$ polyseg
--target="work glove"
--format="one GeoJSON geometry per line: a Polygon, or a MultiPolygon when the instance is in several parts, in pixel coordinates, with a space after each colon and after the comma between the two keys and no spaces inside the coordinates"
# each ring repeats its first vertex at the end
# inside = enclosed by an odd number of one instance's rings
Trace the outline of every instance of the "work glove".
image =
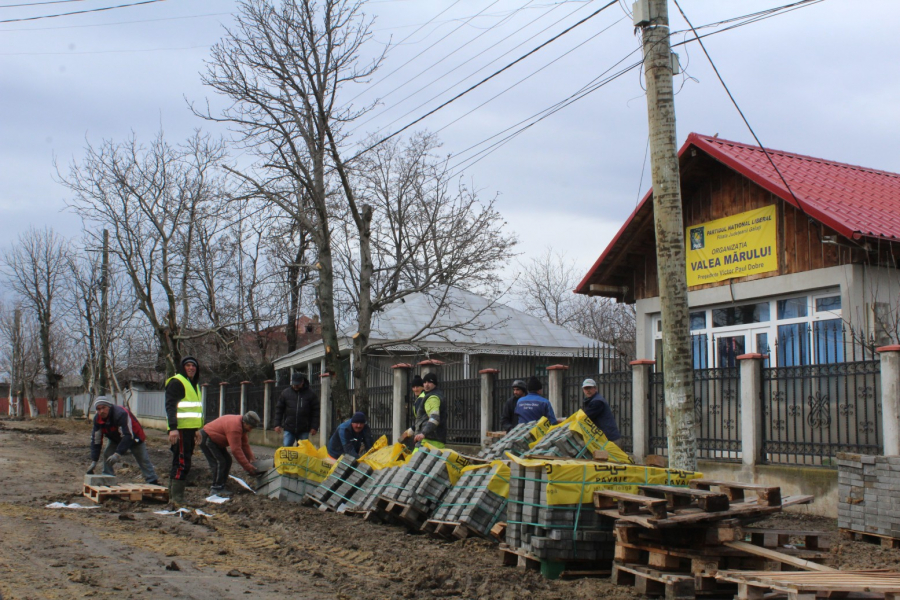
{"type": "Polygon", "coordinates": [[[86,474],[92,475],[97,465],[97,461],[92,461],[89,466],[86,472],[86,474]]]}
{"type": "Polygon", "coordinates": [[[120,459],[120,455],[117,453],[113,453],[110,457],[106,459],[106,464],[111,467],[115,465],[120,459]]]}

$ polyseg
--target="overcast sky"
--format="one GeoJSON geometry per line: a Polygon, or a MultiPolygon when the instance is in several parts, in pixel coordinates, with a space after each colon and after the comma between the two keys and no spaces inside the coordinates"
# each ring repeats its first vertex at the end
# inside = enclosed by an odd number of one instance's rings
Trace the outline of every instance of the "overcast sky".
{"type": "MultiPolygon", "coordinates": [[[[147,141],[162,127],[171,141],[183,140],[196,127],[210,128],[191,114],[185,100],[221,102],[200,84],[199,72],[238,5],[232,0],[168,0],[102,12],[0,24],[0,108],[2,132],[0,245],[6,246],[26,227],[48,225],[70,237],[79,234],[80,221],[65,211],[66,190],[54,181],[54,157],[63,165],[81,157],[86,141],[123,140],[132,132],[147,141]]],[[[769,147],[900,173],[900,70],[897,66],[900,1],[826,1],[706,38],[708,51],[763,143],[769,147]]],[[[649,187],[649,165],[645,168],[648,117],[640,72],[634,70],[541,121],[466,169],[463,175],[488,197],[499,193],[499,209],[520,238],[526,258],[551,247],[568,254],[586,271],[649,187]]],[[[391,132],[605,5],[603,1],[503,0],[371,0],[365,10],[376,17],[371,54],[390,42],[396,44],[368,87],[346,90],[356,103],[381,99],[382,103],[353,134],[361,138],[373,131],[391,132]]],[[[623,59],[613,71],[639,60],[639,39],[625,10],[627,1],[609,8],[477,90],[423,121],[417,127],[440,132],[446,152],[468,158],[488,144],[464,153],[470,147],[563,100],[623,59]],[[483,106],[479,106],[531,74],[529,78],[483,106]]],[[[687,77],[678,77],[676,103],[679,146],[691,131],[746,142],[753,141],[696,43],[678,49],[687,77]]],[[[695,27],[786,4],[779,1],[681,0],[681,4],[695,27]]],[[[11,9],[14,0],[1,0],[0,21],[113,6],[113,0],[73,0],[11,9]]],[[[672,30],[683,30],[686,25],[671,2],[672,30]]]]}

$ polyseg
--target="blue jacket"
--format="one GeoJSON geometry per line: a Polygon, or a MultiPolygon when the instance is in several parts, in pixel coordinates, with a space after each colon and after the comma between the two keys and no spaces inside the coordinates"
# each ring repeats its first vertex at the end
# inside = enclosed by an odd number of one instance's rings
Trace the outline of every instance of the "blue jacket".
{"type": "Polygon", "coordinates": [[[362,444],[364,444],[367,450],[373,446],[374,442],[373,435],[367,423],[358,435],[352,428],[351,420],[347,420],[339,425],[330,438],[327,447],[328,455],[335,459],[339,458],[342,454],[355,458],[359,456],[362,444]]]}
{"type": "Polygon", "coordinates": [[[529,394],[519,399],[516,404],[515,413],[518,419],[517,423],[525,423],[538,420],[542,417],[547,417],[551,424],[555,425],[557,421],[552,407],[547,399],[535,393],[530,392],[529,394]]]}
{"type": "Polygon", "coordinates": [[[605,434],[608,440],[613,441],[620,439],[621,435],[618,429],[615,418],[608,403],[604,397],[598,392],[589,398],[586,398],[583,403],[582,409],[585,413],[600,430],[605,434]]]}
{"type": "Polygon", "coordinates": [[[111,407],[106,421],[101,420],[99,416],[95,414],[90,446],[91,454],[91,460],[95,461],[99,459],[102,448],[104,437],[110,439],[112,443],[117,444],[116,454],[123,455],[135,444],[145,442],[146,436],[142,427],[136,418],[127,408],[116,405],[111,407]]]}

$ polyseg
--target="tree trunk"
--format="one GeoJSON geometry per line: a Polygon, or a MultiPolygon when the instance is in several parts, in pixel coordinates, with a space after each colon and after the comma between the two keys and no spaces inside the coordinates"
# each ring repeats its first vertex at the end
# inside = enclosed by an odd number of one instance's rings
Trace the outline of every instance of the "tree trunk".
{"type": "Polygon", "coordinates": [[[356,403],[356,410],[367,412],[369,408],[368,381],[368,362],[367,349],[371,332],[371,327],[373,315],[372,292],[372,279],[374,272],[371,243],[371,222],[373,214],[372,206],[364,205],[357,220],[360,256],[358,324],[356,333],[354,337],[354,388],[356,403]]]}
{"type": "Polygon", "coordinates": [[[45,373],[47,384],[47,396],[48,412],[50,417],[55,416],[50,409],[51,405],[55,406],[58,395],[58,388],[61,377],[54,371],[52,362],[51,351],[50,313],[44,313],[40,315],[39,331],[42,361],[45,373]]]}
{"type": "Polygon", "coordinates": [[[350,399],[341,361],[334,306],[333,277],[334,277],[332,256],[330,244],[318,244],[319,264],[318,295],[317,302],[321,323],[327,370],[333,374],[331,378],[331,387],[332,401],[337,409],[345,414],[350,411],[350,399]]]}
{"type": "Polygon", "coordinates": [[[667,6],[667,0],[650,0],[651,25],[643,28],[643,44],[650,136],[654,215],[663,335],[664,380],[669,463],[675,469],[696,470],[697,443],[694,420],[693,376],[691,360],[689,316],[679,164],[676,143],[675,115],[667,6]]]}
{"type": "Polygon", "coordinates": [[[34,393],[33,383],[29,383],[28,385],[24,386],[25,390],[25,398],[29,408],[30,417],[35,418],[39,416],[39,413],[35,398],[34,393]]]}

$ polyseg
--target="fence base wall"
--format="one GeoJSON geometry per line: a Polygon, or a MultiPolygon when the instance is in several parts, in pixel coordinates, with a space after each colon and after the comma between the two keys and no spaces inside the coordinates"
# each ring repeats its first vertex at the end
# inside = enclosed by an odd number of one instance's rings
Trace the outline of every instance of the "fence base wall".
{"type": "Polygon", "coordinates": [[[838,479],[836,470],[827,468],[805,467],[797,465],[771,465],[763,464],[748,468],[738,462],[730,463],[705,460],[698,460],[698,471],[702,472],[705,478],[731,480],[781,487],[783,495],[814,495],[815,499],[811,504],[785,508],[786,512],[797,512],[836,519],[838,502],[838,479]]]}

